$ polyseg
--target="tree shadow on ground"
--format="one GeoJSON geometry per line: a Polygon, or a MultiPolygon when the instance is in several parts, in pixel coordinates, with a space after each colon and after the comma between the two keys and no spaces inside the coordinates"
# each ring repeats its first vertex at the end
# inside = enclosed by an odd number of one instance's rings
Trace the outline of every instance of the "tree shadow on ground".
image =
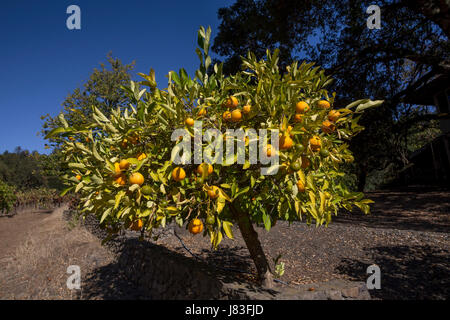
{"type": "Polygon", "coordinates": [[[356,280],[365,282],[369,276],[366,272],[368,265],[375,264],[380,267],[381,277],[381,289],[376,289],[370,290],[371,296],[377,299],[390,300],[401,300],[446,299],[450,298],[450,254],[448,250],[443,249],[426,245],[427,246],[400,246],[367,248],[367,251],[371,254],[373,258],[371,263],[350,259],[343,259],[340,264],[336,269],[337,272],[347,275],[356,280]]]}
{"type": "Polygon", "coordinates": [[[450,228],[450,191],[446,190],[433,191],[411,189],[409,192],[405,190],[391,190],[366,193],[366,197],[376,202],[371,205],[371,214],[365,215],[357,209],[352,212],[341,212],[338,216],[333,218],[334,222],[349,224],[355,224],[367,227],[390,228],[397,229],[423,231],[440,232],[446,233],[450,228]]]}
{"type": "Polygon", "coordinates": [[[175,277],[180,288],[168,299],[184,299],[186,293],[186,299],[209,299],[214,297],[203,294],[201,297],[196,297],[196,293],[185,292],[184,288],[189,287],[194,283],[203,282],[207,288],[221,287],[222,283],[238,282],[245,287],[246,283],[251,290],[252,279],[244,274],[233,272],[232,267],[247,272],[252,272],[248,265],[242,264],[242,257],[237,253],[241,248],[222,249],[218,252],[206,254],[201,261],[193,257],[189,257],[147,241],[139,241],[135,239],[126,239],[113,244],[117,259],[113,262],[95,269],[87,275],[83,281],[80,299],[130,300],[131,299],[167,299],[166,295],[162,298],[151,290],[147,290],[149,279],[141,276],[144,272],[152,275],[149,277],[158,277],[157,284],[172,283],[169,287],[173,287],[175,277]],[[148,261],[145,256],[153,256],[153,262],[148,261]],[[188,278],[183,278],[183,274],[189,273],[188,278]]]}

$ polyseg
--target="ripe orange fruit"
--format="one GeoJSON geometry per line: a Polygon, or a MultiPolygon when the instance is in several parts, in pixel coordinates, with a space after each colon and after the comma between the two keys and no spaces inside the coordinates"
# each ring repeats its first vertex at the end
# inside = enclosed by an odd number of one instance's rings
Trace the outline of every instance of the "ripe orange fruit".
{"type": "Polygon", "coordinates": [[[251,106],[249,105],[245,105],[242,110],[244,114],[246,114],[250,113],[251,109],[251,106]]]}
{"type": "Polygon", "coordinates": [[[225,111],[223,114],[223,120],[226,121],[230,121],[231,119],[231,112],[229,111],[225,111]]]}
{"type": "Polygon", "coordinates": [[[320,100],[317,105],[318,105],[319,108],[326,109],[330,108],[330,103],[328,101],[324,100],[320,100]]]}
{"type": "Polygon", "coordinates": [[[316,136],[313,136],[309,141],[311,148],[314,152],[317,151],[319,151],[321,147],[321,141],[320,137],[316,136]]]}
{"type": "Polygon", "coordinates": [[[334,123],[328,120],[324,120],[322,124],[322,131],[325,133],[330,133],[334,131],[335,130],[335,126],[334,123]]]}
{"type": "Polygon", "coordinates": [[[271,157],[274,151],[274,150],[271,144],[267,144],[265,148],[264,146],[264,150],[263,148],[265,154],[269,157],[271,157]]]}
{"type": "Polygon", "coordinates": [[[143,226],[143,221],[141,219],[137,219],[139,220],[136,220],[131,224],[130,229],[134,231],[139,231],[143,226]]]}
{"type": "Polygon", "coordinates": [[[191,126],[195,125],[194,124],[194,119],[190,118],[187,118],[185,121],[186,125],[191,126]]]}
{"type": "Polygon", "coordinates": [[[137,158],[138,161],[140,161],[148,157],[146,155],[145,153],[141,153],[137,158]]]}
{"type": "Polygon", "coordinates": [[[290,149],[293,145],[294,144],[292,138],[291,140],[290,136],[283,135],[280,139],[279,142],[279,146],[280,150],[285,150],[290,149]]]}
{"type": "Polygon", "coordinates": [[[79,182],[80,180],[81,182],[82,176],[78,174],[77,176],[76,174],[76,178],[79,182]]]}
{"type": "Polygon", "coordinates": [[[207,192],[210,198],[212,199],[216,199],[219,195],[219,188],[215,186],[212,186],[207,192]]]}
{"type": "Polygon", "coordinates": [[[238,109],[236,109],[231,112],[231,119],[233,122],[237,122],[241,120],[242,116],[242,114],[240,110],[238,109]]]}
{"type": "Polygon", "coordinates": [[[203,163],[197,167],[197,173],[201,175],[203,175],[204,170],[208,171],[206,175],[209,175],[213,173],[213,166],[211,164],[203,163]]]}
{"type": "Polygon", "coordinates": [[[335,110],[331,110],[328,114],[328,119],[333,122],[337,121],[341,115],[339,111],[335,110]]]}
{"type": "Polygon", "coordinates": [[[142,185],[144,182],[144,178],[142,174],[138,172],[136,172],[132,174],[129,179],[130,184],[135,184],[142,185]]]}
{"type": "Polygon", "coordinates": [[[117,162],[115,162],[114,165],[115,169],[115,173],[120,173],[121,171],[120,164],[117,162]]]}
{"type": "Polygon", "coordinates": [[[236,108],[238,105],[238,101],[236,97],[232,96],[230,96],[225,102],[225,104],[224,102],[225,107],[230,108],[236,108]]]}
{"type": "Polygon", "coordinates": [[[299,192],[305,192],[305,187],[302,181],[300,180],[298,180],[296,184],[299,192]]]}
{"type": "Polygon", "coordinates": [[[127,160],[123,159],[124,160],[121,160],[119,164],[119,168],[122,170],[127,170],[129,168],[130,164],[127,160]]]}
{"type": "Polygon", "coordinates": [[[176,167],[172,172],[172,179],[173,179],[178,182],[182,180],[186,177],[186,174],[183,168],[179,167],[176,167]]]}
{"type": "Polygon", "coordinates": [[[309,109],[309,105],[306,102],[302,101],[301,101],[296,104],[296,113],[304,113],[308,112],[310,108],[309,109]]]}
{"type": "Polygon", "coordinates": [[[197,114],[199,117],[206,115],[206,113],[207,113],[205,108],[203,108],[199,110],[197,114]]]}
{"type": "Polygon", "coordinates": [[[123,174],[119,174],[115,177],[114,181],[118,184],[121,185],[125,185],[126,183],[126,176],[123,174]]]}
{"type": "Polygon", "coordinates": [[[203,224],[201,220],[196,218],[192,220],[191,220],[188,226],[188,228],[189,232],[195,235],[202,232],[203,230],[203,224]]]}
{"type": "Polygon", "coordinates": [[[297,114],[299,113],[295,114],[294,118],[294,122],[299,123],[301,122],[303,117],[302,114],[297,114]]]}

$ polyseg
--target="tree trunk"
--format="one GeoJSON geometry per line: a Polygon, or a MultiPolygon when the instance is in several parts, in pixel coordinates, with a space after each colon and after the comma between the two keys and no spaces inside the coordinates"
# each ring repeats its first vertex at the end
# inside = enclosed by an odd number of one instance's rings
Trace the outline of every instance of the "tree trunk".
{"type": "Polygon", "coordinates": [[[273,278],[268,261],[264,253],[263,249],[259,240],[258,235],[253,226],[247,213],[241,211],[235,207],[231,203],[231,209],[234,217],[237,222],[241,233],[248,249],[251,257],[255,264],[257,271],[258,279],[261,285],[267,288],[273,288],[273,278]]]}

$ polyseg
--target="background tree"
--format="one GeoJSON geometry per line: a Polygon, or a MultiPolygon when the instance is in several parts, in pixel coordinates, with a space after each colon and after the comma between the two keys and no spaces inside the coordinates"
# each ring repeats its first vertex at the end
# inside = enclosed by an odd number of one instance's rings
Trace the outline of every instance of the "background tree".
{"type": "Polygon", "coordinates": [[[224,58],[224,72],[232,73],[240,69],[239,56],[245,56],[249,49],[259,57],[263,57],[265,48],[280,48],[280,66],[285,66],[295,59],[311,60],[326,68],[336,81],[331,89],[339,93],[335,103],[345,106],[349,101],[366,97],[387,101],[382,107],[370,110],[362,116],[360,123],[367,129],[352,141],[351,147],[357,156],[355,171],[358,175],[359,190],[364,188],[367,174],[373,169],[381,169],[392,163],[401,168],[403,156],[397,152],[396,141],[404,140],[404,135],[415,122],[436,129],[436,122],[429,122],[437,116],[429,114],[432,109],[405,105],[401,102],[419,85],[436,74],[449,71],[449,61],[450,45],[448,39],[449,4],[444,1],[378,1],[381,11],[381,29],[368,30],[366,23],[369,16],[365,11],[372,3],[368,1],[265,0],[261,1],[239,0],[228,8],[221,8],[218,13],[221,23],[212,49],[224,58]],[[407,71],[409,77],[403,77],[407,71]]]}
{"type": "MultiPolygon", "coordinates": [[[[117,58],[113,58],[110,52],[107,56],[107,60],[109,68],[102,62],[99,69],[95,68],[82,88],[77,88],[70,94],[66,98],[62,104],[63,109],[61,113],[63,114],[69,126],[82,126],[92,114],[92,107],[95,107],[108,116],[112,109],[118,107],[124,107],[128,106],[130,101],[122,89],[122,85],[127,85],[131,79],[131,72],[134,67],[134,61],[129,64],[124,64],[117,58]]],[[[58,127],[57,120],[58,116],[52,116],[48,114],[40,118],[45,120],[41,134],[45,136],[52,130],[58,127]]],[[[52,139],[48,140],[54,147],[59,145],[52,139]]]]}

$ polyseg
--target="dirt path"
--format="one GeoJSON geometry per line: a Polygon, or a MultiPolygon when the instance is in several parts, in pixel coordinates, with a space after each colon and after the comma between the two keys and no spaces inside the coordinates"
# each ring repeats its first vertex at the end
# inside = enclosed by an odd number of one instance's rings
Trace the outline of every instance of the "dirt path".
{"type": "Polygon", "coordinates": [[[53,211],[37,211],[35,212],[26,212],[13,216],[0,218],[0,265],[2,260],[7,260],[18,246],[26,240],[26,235],[36,228],[34,227],[40,224],[44,218],[48,217],[53,211]]]}
{"type": "Polygon", "coordinates": [[[74,299],[82,296],[84,292],[67,289],[66,282],[68,277],[67,270],[68,265],[80,265],[82,277],[90,272],[95,268],[109,264],[113,258],[110,252],[100,245],[99,240],[83,228],[69,223],[62,218],[65,206],[50,212],[34,212],[20,213],[12,217],[0,219],[0,299],[74,299]]]}

